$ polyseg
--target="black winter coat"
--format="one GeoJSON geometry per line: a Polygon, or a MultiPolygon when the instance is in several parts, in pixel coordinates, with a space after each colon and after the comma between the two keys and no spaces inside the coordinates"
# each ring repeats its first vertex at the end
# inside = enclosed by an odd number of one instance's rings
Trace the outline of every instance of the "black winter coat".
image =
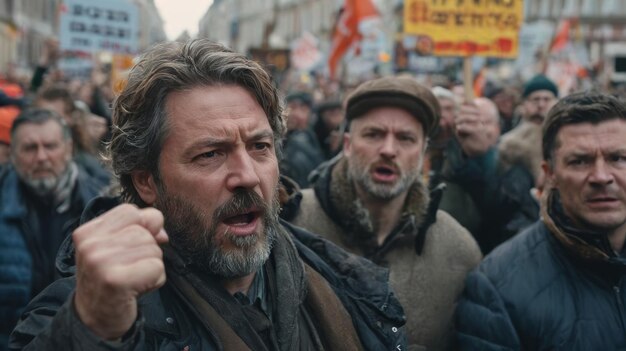
{"type": "Polygon", "coordinates": [[[626,350],[626,313],[624,307],[626,299],[626,260],[615,256],[604,262],[590,263],[572,255],[550,231],[543,222],[538,222],[493,251],[474,272],[468,276],[463,297],[458,306],[456,318],[460,349],[467,350],[626,350]]]}

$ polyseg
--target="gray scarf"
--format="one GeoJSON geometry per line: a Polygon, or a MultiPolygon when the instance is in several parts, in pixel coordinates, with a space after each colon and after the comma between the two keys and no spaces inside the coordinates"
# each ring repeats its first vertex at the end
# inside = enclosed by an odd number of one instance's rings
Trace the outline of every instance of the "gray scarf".
{"type": "Polygon", "coordinates": [[[57,213],[63,213],[67,211],[70,207],[71,203],[71,195],[75,187],[78,174],[78,167],[72,160],[68,165],[67,169],[60,177],[55,188],[52,193],[53,203],[57,213]]]}

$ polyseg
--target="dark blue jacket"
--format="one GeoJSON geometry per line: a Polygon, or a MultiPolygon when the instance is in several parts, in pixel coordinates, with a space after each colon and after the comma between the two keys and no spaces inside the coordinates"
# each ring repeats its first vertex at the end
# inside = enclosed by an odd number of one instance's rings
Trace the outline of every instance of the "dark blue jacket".
{"type": "MultiPolygon", "coordinates": [[[[168,283],[162,287],[143,296],[138,301],[138,309],[141,315],[127,339],[121,343],[106,342],[94,336],[78,319],[72,305],[72,296],[75,285],[74,247],[69,236],[59,251],[57,259],[57,268],[65,278],[56,281],[29,304],[23,317],[11,336],[10,350],[47,350],[73,349],[80,350],[182,350],[187,346],[192,350],[215,350],[220,348],[216,333],[204,327],[191,309],[168,283]]],[[[366,350],[406,350],[406,335],[402,327],[405,322],[403,310],[388,284],[388,270],[377,266],[362,258],[351,255],[329,242],[300,228],[281,222],[287,231],[291,233],[300,259],[324,277],[341,301],[351,317],[362,344],[366,350]]],[[[120,203],[114,198],[97,198],[86,208],[81,221],[86,221],[120,203]]]]}
{"type": "MultiPolygon", "coordinates": [[[[30,218],[24,196],[26,196],[19,185],[18,175],[12,167],[8,167],[0,178],[0,350],[5,350],[8,340],[8,336],[18,319],[22,311],[32,296],[33,266],[32,253],[27,242],[32,241],[33,235],[39,235],[32,230],[34,226],[30,218]]],[[[99,188],[89,180],[79,174],[76,187],[74,191],[78,192],[73,198],[81,202],[79,206],[84,207],[90,199],[97,195],[99,188]]],[[[55,262],[48,262],[52,266],[55,262]]]]}
{"type": "Polygon", "coordinates": [[[469,158],[464,155],[460,144],[455,140],[451,140],[446,149],[446,158],[440,176],[441,180],[448,185],[441,202],[440,208],[448,213],[471,232],[485,256],[494,248],[519,232],[533,224],[539,217],[539,206],[536,200],[532,198],[530,191],[535,182],[531,173],[523,167],[519,165],[504,167],[499,160],[498,148],[494,147],[490,148],[486,153],[480,156],[469,158]]]}
{"type": "Polygon", "coordinates": [[[626,299],[626,285],[623,277],[626,273],[626,260],[615,255],[604,261],[587,261],[575,254],[554,235],[543,222],[538,222],[493,251],[467,279],[464,294],[457,308],[457,326],[460,349],[466,350],[626,350],[626,317],[624,306],[626,299]]]}
{"type": "Polygon", "coordinates": [[[314,133],[307,129],[305,130],[296,130],[288,132],[283,142],[283,156],[280,165],[281,174],[290,178],[296,182],[301,188],[305,188],[309,186],[308,178],[309,174],[320,164],[325,160],[323,153],[317,140],[314,133]]]}

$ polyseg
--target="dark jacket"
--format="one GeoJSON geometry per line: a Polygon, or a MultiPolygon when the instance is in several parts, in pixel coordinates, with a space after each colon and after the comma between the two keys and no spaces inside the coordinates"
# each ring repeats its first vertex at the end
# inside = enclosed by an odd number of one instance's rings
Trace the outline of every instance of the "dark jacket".
{"type": "Polygon", "coordinates": [[[289,131],[286,136],[283,143],[283,156],[279,166],[282,174],[292,179],[301,187],[307,187],[309,183],[308,180],[309,173],[325,160],[324,156],[314,133],[310,130],[297,130],[289,131]]]}
{"type": "Polygon", "coordinates": [[[74,154],[74,161],[78,166],[88,177],[92,179],[94,183],[98,183],[102,187],[106,187],[110,185],[111,181],[111,174],[101,162],[93,155],[85,151],[80,151],[74,154]]]}
{"type": "MultiPolygon", "coordinates": [[[[29,301],[38,291],[34,291],[34,269],[40,274],[47,270],[43,267],[55,267],[53,260],[48,261],[41,248],[42,238],[38,238],[39,232],[34,229],[38,227],[36,219],[28,208],[25,198],[26,194],[20,184],[18,176],[13,167],[7,166],[0,177],[0,343],[0,350],[6,349],[8,335],[15,325],[20,314],[29,301]],[[33,267],[34,255],[38,255],[36,261],[40,262],[42,267],[33,267]]],[[[98,194],[99,186],[79,172],[72,199],[74,203],[72,207],[82,209],[94,197],[98,194]]],[[[74,225],[78,223],[78,218],[70,219],[65,225],[68,230],[74,225]]],[[[41,283],[48,284],[55,278],[47,277],[50,281],[41,283]]],[[[65,231],[57,235],[65,235],[65,231]]]]}
{"type": "MultiPolygon", "coordinates": [[[[65,349],[105,350],[181,350],[188,346],[192,350],[208,350],[219,349],[220,343],[214,331],[203,327],[188,304],[184,303],[170,283],[141,297],[138,302],[141,316],[123,343],[111,343],[98,340],[78,320],[71,304],[71,296],[76,282],[73,276],[75,272],[73,246],[69,237],[57,259],[57,267],[67,278],[57,281],[30,303],[22,319],[11,336],[10,349],[50,350],[65,349]]],[[[405,349],[406,337],[401,327],[404,323],[403,310],[388,285],[388,270],[380,268],[365,260],[350,255],[328,242],[312,234],[283,222],[284,229],[293,234],[293,242],[301,260],[316,271],[328,282],[350,316],[363,346],[368,350],[388,350],[405,349]]],[[[92,203],[83,215],[83,222],[115,206],[119,202],[111,198],[99,198],[92,203]]]]}
{"type": "Polygon", "coordinates": [[[542,210],[544,221],[540,221],[499,247],[486,257],[479,267],[468,276],[464,294],[458,306],[456,316],[459,343],[462,350],[621,350],[626,348],[626,311],[623,306],[626,299],[626,259],[613,254],[604,233],[585,233],[573,227],[563,213],[557,200],[551,195],[549,210],[542,210]]]}
{"type": "Polygon", "coordinates": [[[497,148],[493,147],[483,155],[471,158],[466,157],[463,153],[460,144],[453,139],[446,150],[446,157],[441,176],[444,182],[448,185],[441,202],[440,208],[449,213],[471,232],[485,255],[494,248],[527,227],[533,224],[539,218],[539,204],[531,197],[530,190],[534,185],[534,177],[522,164],[508,164],[504,165],[497,148]]]}

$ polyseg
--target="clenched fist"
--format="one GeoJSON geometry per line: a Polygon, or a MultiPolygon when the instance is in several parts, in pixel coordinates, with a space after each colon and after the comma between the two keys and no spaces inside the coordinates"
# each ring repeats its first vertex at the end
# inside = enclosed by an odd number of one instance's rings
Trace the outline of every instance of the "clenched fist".
{"type": "Polygon", "coordinates": [[[95,334],[107,340],[114,340],[121,337],[131,328],[137,317],[137,298],[143,294],[160,287],[165,283],[166,277],[160,244],[168,242],[168,238],[163,228],[163,215],[157,209],[151,208],[140,209],[132,205],[123,204],[88,222],[76,229],[73,234],[73,240],[76,248],[77,280],[74,305],[80,320],[95,334]]]}
{"type": "Polygon", "coordinates": [[[460,108],[459,113],[455,122],[456,126],[456,136],[465,154],[470,157],[478,156],[487,152],[490,148],[496,144],[500,134],[499,125],[499,118],[497,109],[493,103],[487,99],[483,98],[478,98],[472,103],[464,103],[460,108]]]}

